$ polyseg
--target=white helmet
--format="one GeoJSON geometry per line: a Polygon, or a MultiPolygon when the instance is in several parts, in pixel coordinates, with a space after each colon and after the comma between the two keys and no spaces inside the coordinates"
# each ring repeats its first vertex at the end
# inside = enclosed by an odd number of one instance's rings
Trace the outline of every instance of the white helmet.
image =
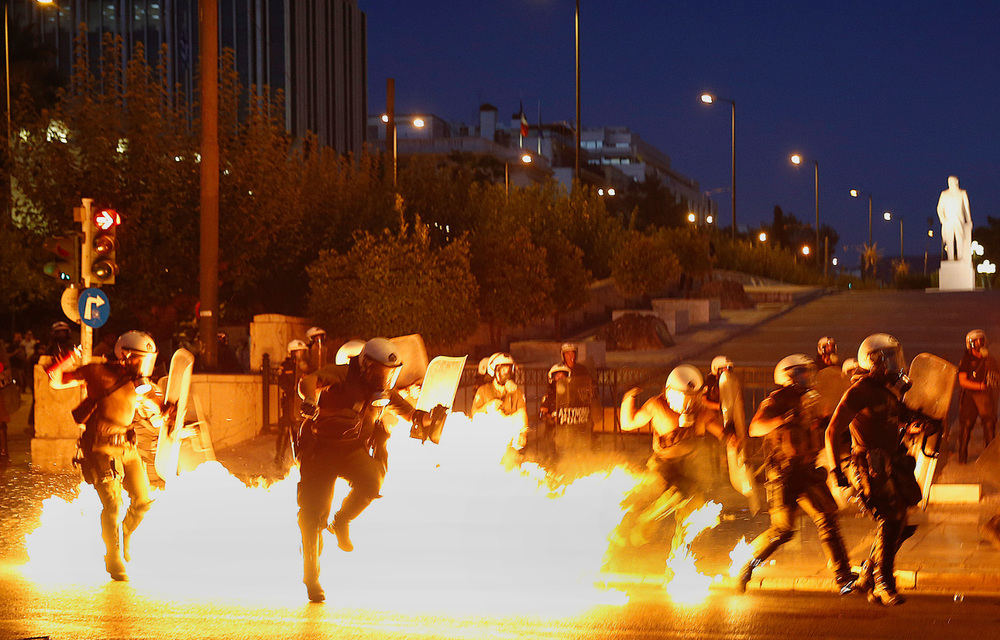
{"type": "Polygon", "coordinates": [[[719,355],[712,359],[710,368],[713,375],[718,376],[723,369],[730,369],[734,367],[732,360],[725,356],[719,355]]]}
{"type": "Polygon", "coordinates": [[[141,331],[131,330],[121,335],[115,345],[114,352],[117,359],[137,374],[146,377],[152,374],[157,355],[157,348],[153,339],[149,334],[141,331]]]}
{"type": "Polygon", "coordinates": [[[571,352],[578,352],[578,346],[574,343],[566,342],[561,345],[560,349],[560,353],[571,352]]]}
{"type": "Polygon", "coordinates": [[[508,380],[512,380],[514,376],[515,363],[512,357],[509,353],[501,352],[492,354],[487,363],[486,373],[500,384],[505,384],[508,380]]]}
{"type": "Polygon", "coordinates": [[[289,341],[287,345],[287,352],[290,357],[294,351],[307,350],[308,348],[304,341],[298,339],[294,339],[289,341]]]}
{"type": "Polygon", "coordinates": [[[778,385],[784,387],[794,386],[799,387],[804,387],[809,384],[812,371],[814,367],[814,361],[804,354],[799,353],[787,356],[780,361],[776,366],[774,370],[774,382],[778,385]]]}
{"type": "Polygon", "coordinates": [[[321,337],[321,338],[326,336],[326,331],[319,327],[314,326],[310,328],[306,331],[306,335],[311,341],[317,337],[321,337]]]}
{"type": "Polygon", "coordinates": [[[842,365],[842,369],[843,373],[847,376],[853,376],[858,368],[858,361],[854,358],[847,358],[842,365]]]}
{"type": "Polygon", "coordinates": [[[858,353],[858,363],[861,368],[873,372],[886,374],[889,379],[894,382],[905,374],[905,362],[901,345],[898,340],[889,334],[877,333],[868,337],[861,343],[858,353]]]}
{"type": "Polygon", "coordinates": [[[979,329],[975,329],[967,333],[966,338],[966,345],[968,350],[979,349],[988,346],[988,341],[985,332],[979,329]],[[979,341],[979,346],[974,346],[974,341],[979,341]]]}
{"type": "Polygon", "coordinates": [[[402,362],[392,342],[382,336],[367,341],[362,348],[358,356],[362,375],[369,385],[383,391],[393,388],[401,368],[402,362]]]}
{"type": "Polygon", "coordinates": [[[365,345],[365,341],[357,339],[353,339],[346,342],[340,347],[335,355],[334,362],[337,365],[347,365],[351,358],[357,357],[361,352],[365,345]]]}
{"type": "Polygon", "coordinates": [[[491,356],[486,356],[479,361],[477,370],[479,375],[483,376],[487,376],[487,365],[489,360],[491,356]]]}
{"type": "Polygon", "coordinates": [[[694,413],[699,405],[703,391],[704,379],[700,371],[691,364],[681,364],[674,368],[669,375],[665,384],[665,394],[669,408],[681,415],[680,427],[686,427],[694,425],[694,413]]]}
{"type": "Polygon", "coordinates": [[[566,365],[559,363],[561,364],[556,364],[551,367],[548,372],[548,379],[549,383],[552,383],[556,374],[561,372],[565,374],[567,378],[571,376],[571,370],[566,365]]]}
{"type": "Polygon", "coordinates": [[[820,338],[817,344],[817,352],[822,355],[835,355],[837,352],[837,346],[835,340],[829,336],[825,336],[820,338]]]}

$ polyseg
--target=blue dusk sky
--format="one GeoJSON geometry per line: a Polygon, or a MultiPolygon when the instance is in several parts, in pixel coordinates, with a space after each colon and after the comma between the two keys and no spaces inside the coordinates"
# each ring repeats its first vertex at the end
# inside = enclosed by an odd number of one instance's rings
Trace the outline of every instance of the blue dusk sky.
{"type": "MultiPolygon", "coordinates": [[[[936,203],[949,175],[957,175],[970,198],[974,224],[985,224],[987,215],[1000,217],[1000,36],[1000,2],[992,0],[910,1],[738,1],[580,0],[582,126],[625,126],[669,155],[676,170],[699,181],[702,191],[727,189],[713,194],[723,225],[731,221],[730,105],[703,105],[698,96],[707,91],[736,102],[737,216],[741,227],[771,222],[775,204],[806,223],[815,220],[813,159],[819,162],[820,222],[834,227],[841,236],[835,254],[853,262],[867,237],[867,198],[851,199],[852,187],[873,194],[874,239],[888,256],[899,251],[899,224],[882,220],[882,210],[902,216],[906,255],[923,256],[929,217],[937,234],[936,203]],[[809,162],[798,169],[787,160],[796,151],[809,162]]],[[[369,112],[384,113],[386,78],[395,77],[397,113],[429,112],[450,121],[476,122],[480,103],[497,105],[502,119],[517,112],[521,100],[530,121],[574,121],[574,0],[434,1],[358,0],[367,17],[369,112]]]]}

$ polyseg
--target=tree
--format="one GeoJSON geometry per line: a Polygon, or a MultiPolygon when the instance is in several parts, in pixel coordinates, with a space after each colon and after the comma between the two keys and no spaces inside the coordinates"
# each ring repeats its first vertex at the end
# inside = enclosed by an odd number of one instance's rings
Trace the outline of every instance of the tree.
{"type": "Polygon", "coordinates": [[[356,234],[354,246],[344,255],[333,250],[323,252],[307,270],[310,281],[309,309],[311,316],[332,334],[344,338],[390,336],[420,333],[429,344],[445,344],[468,337],[475,331],[478,321],[476,306],[478,287],[470,269],[469,246],[464,237],[441,248],[433,248],[427,227],[418,220],[413,226],[402,224],[396,232],[385,231],[377,235],[362,230],[356,234]]]}
{"type": "Polygon", "coordinates": [[[665,236],[659,235],[648,235],[633,231],[617,253],[612,264],[612,277],[618,290],[626,296],[641,296],[647,299],[658,293],[678,278],[681,273],[679,258],[669,249],[665,236]]]}

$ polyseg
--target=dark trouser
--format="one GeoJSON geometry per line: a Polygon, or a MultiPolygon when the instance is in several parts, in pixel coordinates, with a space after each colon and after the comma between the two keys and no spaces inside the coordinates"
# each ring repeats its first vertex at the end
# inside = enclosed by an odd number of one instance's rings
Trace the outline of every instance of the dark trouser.
{"type": "Polygon", "coordinates": [[[149,481],[145,465],[136,447],[131,444],[119,445],[100,445],[85,453],[94,477],[94,485],[103,506],[101,520],[102,534],[109,557],[118,558],[122,551],[119,524],[121,520],[126,540],[139,524],[152,503],[149,496],[149,481]],[[122,521],[121,514],[123,488],[130,497],[130,505],[122,521]]]}
{"type": "Polygon", "coordinates": [[[659,521],[672,514],[675,522],[675,528],[671,543],[671,554],[676,551],[683,541],[685,532],[684,523],[687,517],[704,503],[704,490],[710,478],[710,473],[704,457],[695,452],[675,458],[659,458],[654,455],[647,462],[647,473],[622,504],[629,509],[618,528],[615,539],[622,542],[628,539],[635,546],[640,546],[649,540],[652,527],[659,521]]]}
{"type": "Polygon", "coordinates": [[[385,472],[384,466],[371,457],[366,449],[359,447],[347,449],[318,445],[301,453],[300,480],[297,488],[298,520],[302,537],[305,566],[304,576],[307,583],[318,579],[321,548],[320,533],[328,525],[336,480],[341,477],[349,482],[351,489],[336,515],[337,522],[348,523],[358,516],[379,494],[385,472]]]}
{"type": "Polygon", "coordinates": [[[845,584],[852,579],[847,552],[841,534],[837,517],[838,506],[825,480],[826,472],[808,465],[800,464],[782,467],[769,465],[767,487],[769,503],[770,527],[753,541],[755,564],[760,564],[782,545],[793,537],[795,528],[795,518],[801,508],[812,518],[817,528],[821,544],[836,575],[838,583],[845,584]]]}
{"type": "Polygon", "coordinates": [[[895,593],[894,560],[906,529],[907,511],[909,506],[897,490],[891,472],[893,464],[898,464],[898,459],[880,450],[871,450],[866,453],[854,454],[849,468],[851,482],[860,495],[863,507],[875,520],[875,538],[869,555],[868,566],[872,570],[875,585],[895,593]]]}
{"type": "Polygon", "coordinates": [[[989,445],[995,435],[997,416],[997,401],[991,392],[973,392],[964,389],[960,397],[959,415],[959,461],[964,464],[968,459],[968,447],[977,417],[982,424],[985,445],[989,445]]]}

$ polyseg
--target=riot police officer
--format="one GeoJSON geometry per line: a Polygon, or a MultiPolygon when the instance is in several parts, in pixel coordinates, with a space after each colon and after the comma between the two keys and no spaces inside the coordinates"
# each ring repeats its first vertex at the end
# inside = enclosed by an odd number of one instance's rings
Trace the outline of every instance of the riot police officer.
{"type": "Polygon", "coordinates": [[[417,411],[392,388],[403,364],[391,341],[385,338],[375,338],[366,342],[358,355],[347,365],[330,365],[304,377],[300,384],[303,416],[310,419],[303,422],[299,436],[300,478],[297,490],[298,520],[301,533],[304,565],[303,581],[311,602],[325,601],[325,594],[319,581],[323,530],[327,528],[336,536],[339,548],[349,553],[354,547],[349,535],[349,525],[379,494],[387,468],[386,443],[390,435],[388,424],[382,420],[384,412],[390,412],[403,419],[424,425],[430,425],[431,414],[417,411]],[[352,488],[329,524],[335,482],[339,477],[347,480],[352,488]]]}
{"type": "Polygon", "coordinates": [[[838,506],[826,483],[827,471],[816,464],[818,454],[823,448],[823,433],[815,406],[819,398],[808,388],[815,365],[805,354],[793,354],[779,361],[774,370],[774,381],[780,387],[763,401],[749,426],[749,436],[764,438],[767,449],[767,491],[769,503],[770,527],[753,541],[754,556],[743,568],[737,579],[738,590],[744,591],[754,569],[761,564],[775,551],[794,536],[795,520],[801,506],[812,518],[842,594],[851,592],[856,576],[852,573],[837,518],[838,506]]]}
{"type": "Polygon", "coordinates": [[[84,384],[88,397],[73,411],[74,419],[85,427],[79,443],[82,456],[81,467],[85,481],[95,486],[103,507],[101,518],[102,535],[106,548],[105,562],[107,571],[115,581],[127,581],[126,564],[130,538],[150,507],[149,481],[145,465],[135,444],[136,440],[133,424],[138,416],[151,421],[157,426],[167,410],[162,403],[162,397],[150,380],[157,356],[157,347],[149,335],[140,331],[128,331],[119,338],[114,347],[115,361],[91,363],[74,368],[75,356],[71,353],[47,369],[52,387],[61,389],[84,384]],[[123,489],[129,494],[130,504],[119,529],[123,489]]]}
{"type": "Polygon", "coordinates": [[[620,409],[621,429],[628,432],[648,425],[652,427],[652,454],[647,463],[647,474],[626,500],[629,509],[611,540],[619,545],[640,546],[648,541],[648,527],[673,512],[676,524],[671,546],[672,554],[683,540],[685,518],[704,503],[704,494],[712,475],[699,451],[701,436],[709,434],[721,440],[726,436],[720,414],[703,403],[704,379],[699,370],[691,364],[680,364],[669,374],[662,393],[651,398],[638,409],[635,400],[641,389],[634,387],[624,394],[620,409]]]}
{"type": "Polygon", "coordinates": [[[968,448],[973,428],[978,418],[982,425],[984,437],[984,444],[988,446],[995,436],[998,404],[1000,393],[1000,370],[995,359],[989,354],[988,342],[984,331],[978,329],[969,332],[966,337],[966,348],[958,368],[958,380],[961,391],[959,409],[959,462],[963,464],[968,461],[968,448]]]}
{"type": "Polygon", "coordinates": [[[840,487],[854,486],[863,507],[875,520],[875,540],[855,586],[856,590],[868,592],[869,600],[889,606],[903,604],[904,598],[897,593],[894,575],[894,560],[900,544],[915,529],[906,526],[907,509],[920,501],[920,488],[913,475],[914,459],[906,455],[901,436],[908,421],[908,411],[899,398],[911,384],[906,374],[901,344],[892,335],[877,333],[866,338],[858,349],[858,365],[863,371],[844,395],[835,410],[826,433],[826,446],[832,461],[841,460],[842,434],[849,429],[851,446],[850,459],[846,472],[838,465],[833,470],[840,487]]]}

